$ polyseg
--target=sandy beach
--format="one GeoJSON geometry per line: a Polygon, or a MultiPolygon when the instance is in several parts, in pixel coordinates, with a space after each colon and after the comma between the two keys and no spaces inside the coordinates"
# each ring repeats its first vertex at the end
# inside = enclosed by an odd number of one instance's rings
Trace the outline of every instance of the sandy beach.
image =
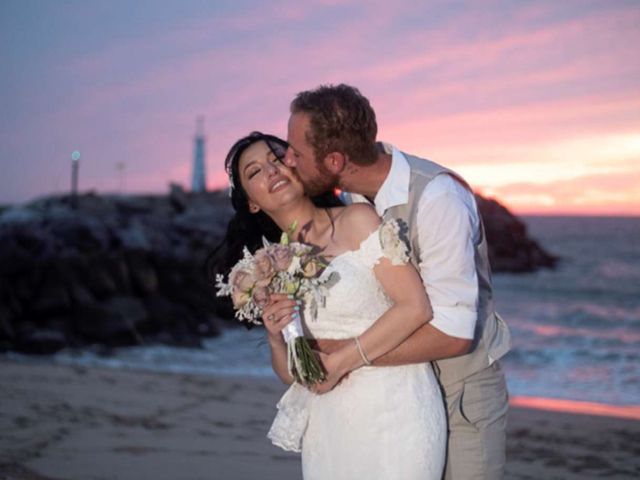
{"type": "MultiPolygon", "coordinates": [[[[0,363],[0,479],[71,479],[75,480],[144,479],[265,479],[297,479],[301,477],[299,455],[284,452],[270,444],[265,436],[275,412],[275,404],[285,388],[276,381],[245,378],[211,377],[125,370],[16,363],[2,359],[0,363]]],[[[640,421],[634,419],[584,415],[517,407],[512,409],[509,418],[507,479],[535,479],[640,478],[640,421]]]]}

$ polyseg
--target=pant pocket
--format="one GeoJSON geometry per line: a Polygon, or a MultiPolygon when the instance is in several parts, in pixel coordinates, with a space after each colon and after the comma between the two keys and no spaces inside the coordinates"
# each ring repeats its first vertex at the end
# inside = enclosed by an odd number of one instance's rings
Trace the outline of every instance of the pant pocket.
{"type": "Polygon", "coordinates": [[[460,399],[460,407],[461,415],[466,419],[468,423],[479,429],[485,424],[490,422],[494,415],[499,411],[501,411],[506,403],[506,390],[501,372],[494,370],[490,366],[486,373],[490,373],[489,375],[478,378],[473,378],[466,382],[463,388],[463,394],[460,399]]]}
{"type": "Polygon", "coordinates": [[[474,395],[473,391],[465,385],[461,391],[459,407],[460,416],[470,425],[474,427],[479,417],[479,411],[477,395],[474,395]]]}

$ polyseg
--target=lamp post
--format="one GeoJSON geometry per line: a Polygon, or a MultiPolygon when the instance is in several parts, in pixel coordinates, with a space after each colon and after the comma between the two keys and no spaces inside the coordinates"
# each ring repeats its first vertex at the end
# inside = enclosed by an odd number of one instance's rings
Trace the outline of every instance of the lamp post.
{"type": "Polygon", "coordinates": [[[118,175],[118,191],[121,195],[126,188],[126,174],[125,170],[126,166],[125,162],[121,161],[116,163],[116,168],[118,175]]]}
{"type": "Polygon", "coordinates": [[[76,210],[78,201],[78,175],[80,155],[80,151],[74,150],[71,155],[72,165],[71,192],[71,205],[72,209],[76,210]]]}

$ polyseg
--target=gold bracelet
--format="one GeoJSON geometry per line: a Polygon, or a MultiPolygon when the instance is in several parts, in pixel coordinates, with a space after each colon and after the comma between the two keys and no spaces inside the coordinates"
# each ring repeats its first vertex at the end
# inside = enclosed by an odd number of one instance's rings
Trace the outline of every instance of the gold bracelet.
{"type": "Polygon", "coordinates": [[[358,336],[354,338],[356,346],[363,361],[364,361],[365,365],[371,365],[371,362],[366,355],[360,343],[358,336]]]}

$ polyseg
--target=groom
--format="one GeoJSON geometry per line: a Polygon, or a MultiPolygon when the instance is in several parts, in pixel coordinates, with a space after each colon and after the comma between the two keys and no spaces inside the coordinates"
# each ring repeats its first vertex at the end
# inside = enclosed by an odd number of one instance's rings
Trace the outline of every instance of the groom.
{"type": "MultiPolygon", "coordinates": [[[[471,189],[461,177],[443,166],[405,153],[386,143],[376,143],[377,126],[374,112],[369,102],[356,88],[344,84],[336,86],[325,86],[299,93],[291,103],[288,130],[289,147],[285,159],[287,165],[295,168],[310,196],[339,187],[347,201],[367,201],[373,204],[380,216],[403,219],[407,223],[413,263],[421,275],[433,309],[433,319],[394,350],[376,360],[375,365],[397,365],[432,361],[445,397],[449,430],[446,479],[499,479],[503,477],[505,461],[505,434],[508,399],[504,376],[498,361],[509,349],[510,337],[506,323],[494,312],[490,271],[485,234],[471,189]]],[[[340,340],[322,342],[318,347],[327,353],[340,347],[340,340]]]]}

